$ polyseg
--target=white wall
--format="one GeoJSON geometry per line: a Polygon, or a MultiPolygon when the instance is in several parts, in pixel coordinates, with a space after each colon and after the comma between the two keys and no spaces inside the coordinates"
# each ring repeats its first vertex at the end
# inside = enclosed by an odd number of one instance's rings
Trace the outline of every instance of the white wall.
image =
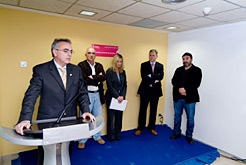
{"type": "MultiPolygon", "coordinates": [[[[169,36],[166,79],[165,118],[165,123],[173,128],[173,121],[174,115],[173,108],[171,79],[176,68],[182,65],[182,59],[181,57],[186,51],[192,53],[193,57],[193,63],[202,69],[203,76],[201,85],[199,89],[201,103],[197,103],[196,108],[194,138],[205,143],[244,159],[246,158],[246,22],[240,22],[227,25],[224,25],[196,30],[179,33],[171,34],[169,36]]],[[[186,116],[184,112],[182,123],[182,130],[185,134],[186,126],[186,116]]]]}

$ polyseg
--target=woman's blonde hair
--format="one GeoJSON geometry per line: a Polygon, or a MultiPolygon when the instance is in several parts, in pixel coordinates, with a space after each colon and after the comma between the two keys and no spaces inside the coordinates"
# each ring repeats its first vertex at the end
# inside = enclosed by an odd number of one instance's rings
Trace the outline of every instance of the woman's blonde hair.
{"type": "Polygon", "coordinates": [[[116,72],[116,66],[117,60],[121,58],[122,60],[122,64],[120,68],[119,69],[119,73],[122,73],[124,69],[124,67],[123,56],[120,54],[116,54],[113,58],[112,65],[111,69],[115,72],[116,72]]]}

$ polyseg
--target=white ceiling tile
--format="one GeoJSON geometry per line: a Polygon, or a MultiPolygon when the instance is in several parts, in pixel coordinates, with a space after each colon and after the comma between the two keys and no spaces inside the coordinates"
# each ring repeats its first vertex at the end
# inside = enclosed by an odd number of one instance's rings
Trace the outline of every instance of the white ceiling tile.
{"type": "Polygon", "coordinates": [[[213,24],[217,24],[220,23],[220,22],[213,20],[202,17],[198,18],[196,18],[191,20],[183,21],[176,24],[187,26],[190,27],[196,27],[205,26],[213,24]]]}
{"type": "Polygon", "coordinates": [[[0,0],[0,3],[10,5],[17,5],[18,4],[18,0],[0,0]]]}
{"type": "Polygon", "coordinates": [[[48,11],[56,13],[62,13],[71,6],[71,3],[63,2],[55,0],[49,1],[51,0],[21,0],[20,2],[20,6],[27,8],[36,9],[44,11],[48,11]]]}
{"type": "Polygon", "coordinates": [[[129,24],[135,22],[136,22],[142,19],[142,18],[131,16],[121,14],[115,13],[114,13],[100,20],[110,22],[112,23],[123,24],[129,24]]]}
{"type": "Polygon", "coordinates": [[[220,12],[226,11],[227,10],[231,10],[239,7],[233,4],[226,2],[222,0],[206,0],[206,1],[189,6],[179,9],[177,10],[180,11],[195,15],[201,16],[205,15],[203,13],[203,8],[207,7],[211,7],[212,9],[210,13],[210,15],[220,12]]]}
{"type": "Polygon", "coordinates": [[[188,0],[182,3],[178,4],[166,4],[161,2],[163,1],[159,0],[143,0],[140,2],[142,2],[155,5],[166,8],[172,9],[176,9],[180,8],[196,3],[204,1],[205,0],[188,0]]]}
{"type": "Polygon", "coordinates": [[[202,28],[215,26],[227,24],[224,22],[216,22],[218,23],[209,24],[195,27],[198,28],[202,28]]]}
{"type": "Polygon", "coordinates": [[[196,18],[197,17],[189,14],[188,14],[175,11],[171,11],[173,12],[170,12],[157,16],[150,18],[155,20],[162,21],[172,23],[173,23],[185,20],[196,18]]]}
{"type": "Polygon", "coordinates": [[[241,9],[237,9],[229,11],[216,14],[208,16],[207,17],[212,19],[224,21],[229,21],[241,19],[246,18],[246,9],[244,8],[239,8],[241,9]]]}
{"type": "Polygon", "coordinates": [[[94,20],[99,19],[105,17],[105,16],[110,14],[112,12],[97,9],[83,6],[79,5],[73,5],[69,10],[65,12],[65,14],[78,17],[89,19],[93,19],[94,20]],[[87,16],[79,14],[79,13],[84,10],[93,12],[97,13],[93,16],[87,16]]]}
{"type": "Polygon", "coordinates": [[[79,0],[77,3],[77,4],[90,7],[106,10],[111,11],[116,11],[120,9],[130,5],[134,3],[136,3],[136,1],[130,0],[79,0]]]}
{"type": "Polygon", "coordinates": [[[192,30],[194,30],[194,28],[185,28],[181,29],[177,29],[170,32],[182,32],[192,30]]]}
{"type": "Polygon", "coordinates": [[[138,3],[134,4],[117,12],[127,14],[140,17],[147,18],[163,13],[170,11],[170,10],[159,7],[154,6],[152,5],[142,3],[138,3]]]}
{"type": "Polygon", "coordinates": [[[226,1],[240,6],[245,7],[246,7],[246,0],[224,0],[226,1]]]}
{"type": "Polygon", "coordinates": [[[227,22],[232,23],[239,22],[246,21],[246,18],[241,18],[243,19],[232,20],[227,22]]]}
{"type": "MultiPolygon", "coordinates": [[[[193,29],[218,25],[222,23],[233,23],[235,22],[246,21],[246,0],[188,0],[183,3],[170,5],[162,3],[161,0],[0,0],[0,5],[5,7],[12,8],[11,6],[17,6],[21,11],[21,8],[30,9],[33,11],[44,11],[48,13],[58,13],[62,16],[67,16],[67,15],[80,18],[85,18],[89,20],[97,20],[119,24],[131,24],[137,26],[143,25],[148,28],[157,27],[153,24],[152,20],[163,22],[169,24],[175,24],[181,27],[174,31],[183,31],[189,29],[193,29]],[[202,11],[203,7],[213,7],[210,15],[204,17],[202,11]],[[78,14],[83,10],[88,10],[97,13],[93,16],[85,16],[78,14]],[[185,28],[185,26],[192,26],[189,28],[185,28]],[[146,21],[147,19],[152,21],[146,21]]],[[[162,23],[157,26],[162,26],[162,23]]],[[[155,29],[163,31],[162,29],[155,29]]]]}

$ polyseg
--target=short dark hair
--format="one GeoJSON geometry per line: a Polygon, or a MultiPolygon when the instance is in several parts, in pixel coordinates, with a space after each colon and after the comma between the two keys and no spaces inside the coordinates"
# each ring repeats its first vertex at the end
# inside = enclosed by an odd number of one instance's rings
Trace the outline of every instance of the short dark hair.
{"type": "Polygon", "coordinates": [[[193,58],[191,53],[186,52],[186,53],[183,54],[182,59],[184,56],[188,56],[192,59],[193,58]]]}
{"type": "Polygon", "coordinates": [[[149,52],[149,53],[154,52],[155,52],[158,57],[158,51],[155,49],[151,49],[149,52]]]}
{"type": "Polygon", "coordinates": [[[51,49],[52,57],[54,57],[53,50],[53,49],[57,49],[58,48],[58,44],[61,42],[66,42],[70,44],[71,44],[71,40],[67,39],[63,39],[61,38],[59,39],[55,39],[52,44],[51,49]]]}

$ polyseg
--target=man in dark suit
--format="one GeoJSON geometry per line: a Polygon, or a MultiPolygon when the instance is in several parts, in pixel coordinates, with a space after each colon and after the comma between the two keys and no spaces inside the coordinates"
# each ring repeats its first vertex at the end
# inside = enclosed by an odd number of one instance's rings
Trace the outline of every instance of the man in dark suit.
{"type": "Polygon", "coordinates": [[[140,108],[137,132],[136,130],[135,135],[140,135],[143,130],[144,130],[146,123],[146,113],[148,104],[150,103],[150,115],[149,120],[148,129],[153,135],[157,135],[157,133],[155,130],[155,126],[157,109],[159,97],[162,96],[161,80],[163,79],[164,74],[163,69],[163,65],[160,63],[156,62],[156,60],[158,56],[158,51],[152,48],[149,52],[149,61],[145,62],[141,64],[141,74],[142,80],[138,90],[138,94],[140,94],[140,108]]]}
{"type": "MultiPolygon", "coordinates": [[[[51,61],[38,65],[33,68],[33,75],[28,88],[25,94],[22,104],[22,108],[19,119],[18,123],[15,127],[17,133],[24,135],[23,130],[25,128],[29,129],[31,125],[32,118],[35,102],[40,95],[40,99],[37,119],[39,120],[43,119],[58,118],[64,109],[68,104],[69,106],[63,116],[71,117],[69,116],[77,116],[77,102],[79,105],[80,109],[83,113],[82,117],[84,118],[88,117],[92,120],[95,120],[94,116],[89,113],[89,103],[88,94],[84,87],[84,83],[81,72],[81,69],[77,66],[70,64],[71,57],[73,52],[70,40],[66,39],[55,39],[52,45],[51,50],[53,58],[51,61]],[[79,97],[75,101],[71,102],[77,96],[79,97]]],[[[42,159],[38,162],[42,165],[42,159]]]]}
{"type": "MultiPolygon", "coordinates": [[[[85,82],[85,86],[87,87],[90,103],[89,108],[90,108],[90,112],[96,117],[100,115],[102,115],[102,106],[105,102],[103,83],[106,79],[105,71],[104,71],[103,67],[100,63],[96,62],[95,61],[96,56],[96,52],[94,48],[88,48],[85,55],[87,59],[77,65],[81,68],[83,77],[85,82]]],[[[105,142],[101,137],[101,132],[99,132],[94,135],[93,134],[93,139],[99,143],[100,144],[104,144],[105,142]]],[[[79,149],[83,149],[85,147],[85,143],[88,139],[82,139],[77,142],[79,142],[78,147],[79,149]]]]}

